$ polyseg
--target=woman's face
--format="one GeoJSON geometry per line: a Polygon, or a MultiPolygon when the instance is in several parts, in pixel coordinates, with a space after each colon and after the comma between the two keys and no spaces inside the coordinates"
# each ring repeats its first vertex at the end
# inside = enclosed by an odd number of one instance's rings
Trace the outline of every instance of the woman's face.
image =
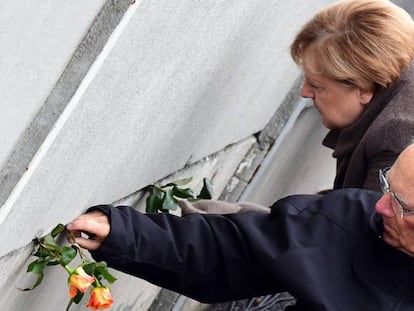
{"type": "Polygon", "coordinates": [[[355,122],[360,117],[366,106],[373,97],[373,92],[360,89],[328,78],[320,74],[318,59],[310,52],[305,54],[303,61],[303,68],[305,76],[305,80],[301,92],[302,97],[312,99],[315,107],[318,109],[322,117],[322,121],[325,126],[330,129],[341,129],[355,122]]]}

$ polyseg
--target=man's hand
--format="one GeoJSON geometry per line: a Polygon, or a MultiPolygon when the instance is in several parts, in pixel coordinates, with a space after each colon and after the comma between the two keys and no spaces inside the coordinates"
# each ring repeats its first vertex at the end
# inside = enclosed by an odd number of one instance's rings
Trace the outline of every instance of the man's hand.
{"type": "Polygon", "coordinates": [[[94,250],[98,249],[101,245],[103,241],[108,235],[110,231],[110,226],[108,218],[105,214],[99,211],[93,211],[93,212],[81,215],[66,226],[67,230],[71,232],[75,238],[73,242],[70,236],[68,238],[69,242],[73,243],[74,242],[83,248],[90,250],[94,250]]]}

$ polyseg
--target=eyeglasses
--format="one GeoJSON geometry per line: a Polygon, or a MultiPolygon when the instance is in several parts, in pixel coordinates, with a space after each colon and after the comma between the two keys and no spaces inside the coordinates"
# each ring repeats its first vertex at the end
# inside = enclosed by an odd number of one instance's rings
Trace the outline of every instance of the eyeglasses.
{"type": "Polygon", "coordinates": [[[398,207],[400,211],[400,216],[402,219],[405,215],[409,215],[414,214],[414,210],[409,210],[411,209],[406,208],[407,204],[396,193],[390,190],[390,186],[386,176],[390,168],[391,167],[386,167],[388,168],[380,169],[379,171],[379,175],[380,185],[381,189],[384,194],[389,192],[394,201],[398,207]]]}

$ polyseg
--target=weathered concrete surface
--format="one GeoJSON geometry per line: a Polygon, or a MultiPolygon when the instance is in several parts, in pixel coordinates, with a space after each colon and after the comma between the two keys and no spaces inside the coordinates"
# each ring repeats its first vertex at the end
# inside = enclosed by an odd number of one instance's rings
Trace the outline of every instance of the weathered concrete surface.
{"type": "Polygon", "coordinates": [[[258,131],[264,127],[297,76],[298,70],[291,62],[287,53],[289,43],[299,25],[320,3],[301,8],[296,1],[253,1],[233,2],[221,1],[201,2],[187,1],[173,4],[168,2],[137,1],[129,9],[93,66],[8,199],[0,210],[0,256],[26,244],[37,234],[41,234],[52,228],[56,222],[66,222],[90,205],[105,202],[111,202],[181,168],[185,165],[217,151],[258,131]],[[284,28],[288,19],[291,28],[284,28]],[[288,12],[295,13],[295,19],[288,12]]]}
{"type": "Polygon", "coordinates": [[[247,187],[240,200],[249,201],[268,206],[278,199],[293,194],[311,194],[323,190],[332,188],[335,174],[336,162],[332,156],[332,150],[320,145],[328,130],[322,126],[320,116],[316,109],[305,105],[302,111],[298,111],[297,121],[285,127],[284,131],[270,151],[266,158],[262,163],[253,180],[247,187]]]}
{"type": "Polygon", "coordinates": [[[67,63],[76,48],[87,31],[104,1],[91,1],[83,0],[75,2],[71,1],[51,1],[47,0],[38,2],[24,0],[19,2],[3,0],[1,4],[0,19],[1,30],[0,37],[2,43],[0,47],[0,66],[2,74],[0,78],[2,109],[2,121],[0,125],[0,131],[9,135],[1,135],[0,142],[2,146],[0,154],[0,166],[2,166],[15,142],[28,125],[41,106],[55,83],[59,78],[67,63]],[[76,23],[72,22],[76,15],[76,23]]]}
{"type": "MultiPolygon", "coordinates": [[[[3,310],[56,310],[55,305],[64,305],[68,302],[66,280],[67,276],[60,267],[47,269],[43,284],[31,292],[22,292],[16,289],[27,287],[33,284],[33,275],[26,272],[27,265],[36,258],[29,257],[31,250],[30,245],[0,258],[0,291],[4,294],[0,295],[0,304],[3,310]]],[[[255,137],[250,137],[238,143],[228,147],[224,150],[192,165],[160,181],[161,184],[185,177],[195,177],[188,186],[197,191],[201,189],[203,176],[208,178],[213,182],[214,195],[216,199],[226,186],[227,182],[234,173],[247,152],[256,141],[255,137]]],[[[116,271],[112,271],[118,279],[111,287],[116,302],[112,310],[147,310],[152,304],[160,289],[142,280],[116,271]]],[[[145,211],[145,193],[137,192],[115,202],[113,204],[128,204],[134,206],[141,211],[145,211]]],[[[84,301],[82,305],[70,307],[72,311],[86,310],[83,305],[88,301],[84,301]]]]}
{"type": "MultiPolygon", "coordinates": [[[[63,72],[74,52],[87,32],[104,2],[103,0],[91,1],[84,0],[78,1],[30,1],[24,0],[20,2],[4,0],[1,2],[0,19],[0,42],[0,67],[1,73],[0,82],[1,115],[0,130],[1,134],[0,141],[0,168],[4,169],[8,160],[20,138],[24,134],[63,72]]],[[[15,157],[25,157],[24,153],[15,155],[15,157]]]]}
{"type": "MultiPolygon", "coordinates": [[[[73,2],[69,1],[33,3],[28,1],[12,2],[5,0],[0,15],[0,21],[7,31],[0,33],[5,46],[0,49],[1,67],[6,73],[1,81],[1,97],[3,110],[0,128],[15,137],[2,141],[2,182],[11,181],[2,193],[0,215],[0,288],[16,288],[26,277],[25,270],[31,240],[37,235],[43,235],[59,222],[66,223],[91,205],[119,201],[147,185],[199,161],[203,158],[240,142],[246,153],[252,145],[251,137],[265,127],[289,91],[299,72],[290,59],[288,52],[289,43],[304,20],[320,7],[333,1],[304,2],[297,0],[187,1],[171,2],[138,1],[114,15],[123,18],[106,31],[96,30],[97,40],[83,40],[106,6],[117,1],[73,2]],[[29,162],[17,160],[22,155],[18,148],[31,142],[29,162]],[[21,40],[17,39],[22,28],[29,33],[21,40]],[[106,41],[102,51],[92,46],[106,41]],[[80,45],[86,54],[78,53],[80,45]],[[76,75],[78,69],[84,70],[80,76],[76,75]],[[60,110],[52,110],[58,103],[60,110]],[[13,61],[10,66],[5,59],[13,61]],[[70,91],[64,92],[66,85],[70,91]]],[[[0,297],[0,304],[9,310],[53,308],[66,302],[66,288],[61,295],[62,278],[51,273],[52,282],[30,293],[22,293],[7,289],[7,295],[0,297]],[[47,292],[57,295],[45,306],[47,292]]],[[[144,297],[148,291],[145,287],[136,292],[135,297],[127,291],[118,301],[148,305],[154,292],[142,300],[133,301],[137,296],[144,297]]],[[[228,161],[241,160],[240,154],[231,148],[226,157],[218,159],[217,165],[232,167],[228,161]]],[[[232,174],[224,174],[217,179],[223,188],[232,174]]],[[[131,289],[142,286],[133,279],[131,289]]],[[[197,176],[205,176],[203,171],[197,171],[197,176]]],[[[206,160],[205,170],[210,168],[206,160]]]]}
{"type": "Polygon", "coordinates": [[[69,1],[62,1],[58,4],[45,1],[41,3],[22,1],[15,9],[11,2],[0,12],[0,23],[6,31],[0,34],[2,41],[0,67],[6,71],[7,76],[1,76],[7,80],[0,94],[4,111],[0,125],[1,132],[9,135],[3,135],[2,147],[0,151],[0,207],[4,203],[23,174],[34,156],[79,86],[91,66],[107,41],[109,36],[121,19],[126,9],[130,4],[130,0],[96,1],[91,4],[80,1],[66,10],[69,1]],[[33,72],[37,73],[28,79],[26,75],[33,72]],[[76,27],[72,25],[71,20],[77,20],[76,27]],[[24,66],[16,65],[24,62],[24,66]],[[34,12],[33,19],[29,17],[34,12]],[[24,18],[14,18],[20,15],[24,18]],[[39,36],[45,40],[38,40],[39,36]],[[14,112],[9,114],[9,109],[14,112]]]}

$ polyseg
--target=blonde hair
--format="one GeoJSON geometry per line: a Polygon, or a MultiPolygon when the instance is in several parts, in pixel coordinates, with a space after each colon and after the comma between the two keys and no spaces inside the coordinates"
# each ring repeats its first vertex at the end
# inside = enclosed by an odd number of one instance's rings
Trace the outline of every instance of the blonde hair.
{"type": "Polygon", "coordinates": [[[336,3],[323,9],[304,25],[302,29],[296,36],[291,46],[291,54],[293,59],[299,66],[303,66],[304,55],[308,52],[314,53],[319,60],[319,67],[320,73],[328,78],[332,79],[367,90],[372,90],[377,87],[386,88],[400,77],[401,72],[409,66],[414,56],[414,22],[406,11],[387,0],[345,0],[336,3]]]}

